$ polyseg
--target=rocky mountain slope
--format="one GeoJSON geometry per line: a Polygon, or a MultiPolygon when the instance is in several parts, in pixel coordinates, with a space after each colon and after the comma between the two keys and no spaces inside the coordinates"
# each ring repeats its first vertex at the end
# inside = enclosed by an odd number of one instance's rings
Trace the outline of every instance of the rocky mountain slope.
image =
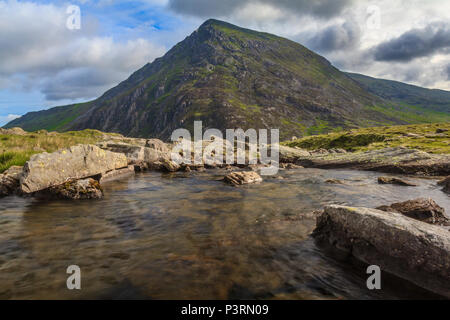
{"type": "MultiPolygon", "coordinates": [[[[204,127],[223,129],[230,128],[280,128],[281,139],[331,131],[336,129],[391,124],[402,124],[414,122],[443,121],[442,114],[425,108],[416,109],[385,99],[334,67],[325,59],[297,43],[277,36],[245,29],[218,20],[208,20],[184,40],[176,45],[163,56],[132,74],[129,78],[94,101],[36,112],[31,112],[9,123],[5,127],[21,127],[29,131],[43,129],[60,131],[79,130],[88,128],[120,133],[128,136],[169,138],[173,130],[180,128],[193,129],[193,120],[202,120],[204,127]]],[[[443,115],[450,119],[448,111],[443,115]]]]}

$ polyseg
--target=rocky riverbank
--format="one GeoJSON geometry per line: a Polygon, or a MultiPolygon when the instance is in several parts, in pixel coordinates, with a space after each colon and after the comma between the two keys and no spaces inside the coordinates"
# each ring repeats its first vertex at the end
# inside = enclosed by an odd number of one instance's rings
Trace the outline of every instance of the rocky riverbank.
{"type": "MultiPolygon", "coordinates": [[[[404,203],[382,204],[376,209],[328,206],[318,216],[314,236],[319,242],[331,245],[366,263],[379,265],[383,270],[410,281],[433,292],[449,297],[450,269],[450,221],[444,209],[430,199],[415,199],[404,203]]],[[[137,139],[118,136],[105,136],[105,140],[92,144],[81,144],[49,153],[45,152],[33,155],[23,166],[12,166],[0,175],[0,196],[15,195],[51,199],[70,199],[75,200],[98,199],[103,196],[102,184],[146,170],[157,170],[167,172],[181,171],[188,174],[219,168],[225,169],[223,182],[236,186],[263,183],[266,178],[257,172],[266,165],[258,164],[219,164],[207,161],[198,165],[178,164],[171,159],[171,145],[157,139],[137,139]]],[[[279,170],[298,169],[305,167],[332,169],[339,168],[376,171],[407,175],[414,177],[427,176],[436,179],[436,184],[442,185],[443,192],[450,192],[450,177],[436,178],[450,174],[450,157],[402,147],[394,147],[355,153],[336,148],[328,149],[306,150],[296,147],[280,146],[279,170]]],[[[379,184],[393,184],[400,188],[416,186],[405,177],[378,177],[379,184]]],[[[203,141],[202,146],[204,150],[212,141],[203,141]]],[[[345,184],[336,179],[329,184],[345,184]]]]}
{"type": "MultiPolygon", "coordinates": [[[[237,185],[260,182],[264,179],[256,172],[266,165],[258,164],[219,164],[207,159],[202,164],[190,165],[178,164],[171,160],[172,145],[157,139],[128,138],[118,135],[109,135],[96,144],[78,145],[48,153],[44,152],[32,156],[23,167],[13,166],[0,175],[0,197],[12,194],[41,196],[47,192],[56,198],[59,191],[64,194],[63,198],[84,199],[101,197],[101,192],[85,189],[86,183],[74,183],[79,180],[91,178],[99,183],[99,190],[102,183],[141,171],[149,170],[194,172],[219,167],[226,167],[228,171],[239,171],[225,177],[224,181],[237,185]],[[252,177],[245,171],[252,171],[252,177]],[[80,192],[87,195],[80,197],[80,192]]],[[[331,169],[340,168],[377,171],[418,176],[445,176],[450,174],[450,155],[429,154],[423,151],[399,147],[355,153],[347,152],[343,149],[320,149],[308,151],[297,147],[280,146],[278,167],[282,169],[297,169],[302,167],[331,169]]],[[[378,182],[408,186],[415,185],[402,178],[392,177],[380,177],[378,182]]],[[[445,192],[449,192],[449,178],[445,178],[438,182],[445,192]]],[[[202,141],[203,151],[207,148],[211,141],[202,141]]]]}

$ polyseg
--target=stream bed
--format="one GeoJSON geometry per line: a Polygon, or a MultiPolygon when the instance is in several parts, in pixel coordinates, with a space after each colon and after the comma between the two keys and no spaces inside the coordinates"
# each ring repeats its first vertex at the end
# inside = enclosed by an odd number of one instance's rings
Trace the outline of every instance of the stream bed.
{"type": "Polygon", "coordinates": [[[315,225],[314,219],[303,215],[331,204],[371,207],[422,197],[430,197],[450,213],[450,197],[441,191],[434,179],[407,178],[420,186],[410,187],[377,184],[379,173],[362,171],[306,169],[281,170],[278,177],[264,177],[264,183],[240,187],[229,186],[220,180],[225,173],[221,168],[199,173],[183,173],[167,174],[149,172],[104,184],[105,197],[101,200],[73,201],[41,201],[30,198],[8,197],[0,200],[0,299],[388,299],[433,298],[430,294],[402,280],[383,274],[381,290],[368,290],[366,286],[366,266],[358,262],[340,259],[323,248],[318,247],[310,235],[315,225]],[[78,265],[81,269],[81,290],[68,290],[66,268],[71,265],[78,265]],[[327,179],[340,179],[344,184],[328,184],[327,179]]]}

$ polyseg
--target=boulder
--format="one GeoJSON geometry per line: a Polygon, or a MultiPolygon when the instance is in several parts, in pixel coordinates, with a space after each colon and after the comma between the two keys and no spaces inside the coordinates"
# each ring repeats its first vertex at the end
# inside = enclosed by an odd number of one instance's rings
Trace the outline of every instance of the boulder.
{"type": "Polygon", "coordinates": [[[259,174],[253,171],[241,171],[237,172],[233,172],[224,177],[224,181],[230,184],[235,185],[240,185],[257,183],[262,182],[262,179],[259,174]]]}
{"type": "Polygon", "coordinates": [[[52,199],[82,200],[87,199],[99,199],[103,197],[103,193],[99,182],[91,178],[86,179],[73,180],[57,186],[51,187],[47,189],[37,192],[35,196],[39,198],[52,199]]]}
{"type": "Polygon", "coordinates": [[[443,186],[442,192],[443,191],[450,194],[450,176],[447,177],[439,181],[438,184],[439,185],[443,186]]]}
{"type": "Polygon", "coordinates": [[[25,164],[22,176],[20,180],[20,188],[25,193],[31,193],[51,187],[59,185],[71,180],[81,179],[98,175],[113,170],[127,167],[127,159],[124,154],[116,153],[100,149],[99,147],[92,145],[78,145],[69,148],[56,151],[52,153],[44,153],[33,155],[29,161],[25,164]]]}
{"type": "Polygon", "coordinates": [[[163,171],[171,172],[175,172],[179,170],[180,170],[181,167],[175,162],[169,159],[165,158],[161,158],[154,164],[160,167],[158,168],[163,171]]]}
{"type": "Polygon", "coordinates": [[[4,134],[19,135],[25,135],[28,133],[21,128],[19,127],[12,127],[14,128],[6,129],[0,128],[0,134],[4,134]]]}
{"type": "Polygon", "coordinates": [[[442,133],[448,132],[448,129],[441,128],[437,128],[436,131],[437,134],[442,133]]]}
{"type": "Polygon", "coordinates": [[[104,142],[97,145],[101,148],[112,152],[125,154],[126,157],[129,163],[137,163],[141,162],[152,163],[158,160],[161,156],[160,152],[153,148],[146,147],[124,143],[110,142],[104,142]]]}
{"type": "Polygon", "coordinates": [[[403,202],[398,203],[394,203],[388,206],[384,205],[376,208],[383,211],[399,213],[411,218],[428,223],[432,224],[443,225],[450,225],[450,221],[445,214],[445,210],[441,207],[434,201],[432,199],[418,198],[419,199],[410,200],[403,202]]]}
{"type": "Polygon", "coordinates": [[[279,145],[279,161],[282,162],[288,163],[295,162],[297,158],[310,156],[310,155],[309,151],[302,149],[296,148],[292,148],[287,146],[279,145]]]}
{"type": "Polygon", "coordinates": [[[143,171],[148,169],[168,171],[171,172],[177,171],[181,168],[178,164],[171,160],[171,155],[168,146],[160,140],[156,139],[148,139],[146,143],[147,147],[119,142],[118,143],[112,141],[100,143],[99,146],[103,149],[119,153],[123,153],[126,157],[129,163],[134,165],[136,171],[143,171]]]}
{"type": "Polygon", "coordinates": [[[169,153],[170,151],[169,147],[162,141],[158,139],[148,139],[146,142],[145,146],[163,153],[169,153]]]}
{"type": "Polygon", "coordinates": [[[0,175],[0,197],[2,197],[10,195],[19,193],[20,179],[23,171],[23,167],[21,166],[12,166],[0,175]]]}
{"type": "Polygon", "coordinates": [[[406,180],[395,177],[391,177],[382,176],[378,177],[378,183],[381,184],[392,184],[404,186],[417,186],[416,184],[406,181],[406,180]]]}
{"type": "Polygon", "coordinates": [[[443,228],[421,222],[393,212],[389,213],[375,209],[346,207],[342,206],[332,205],[326,207],[323,213],[318,216],[315,229],[313,235],[319,243],[330,245],[360,260],[366,264],[379,266],[382,270],[414,283],[419,286],[443,296],[450,298],[450,233],[443,228]]]}

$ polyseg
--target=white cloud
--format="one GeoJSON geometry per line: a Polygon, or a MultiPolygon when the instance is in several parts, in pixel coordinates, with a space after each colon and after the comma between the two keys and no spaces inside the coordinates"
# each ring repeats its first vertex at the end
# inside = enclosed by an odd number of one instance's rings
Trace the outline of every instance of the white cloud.
{"type": "Polygon", "coordinates": [[[0,116],[0,127],[13,120],[20,117],[20,115],[10,114],[6,115],[8,116],[0,116]]]}
{"type": "Polygon", "coordinates": [[[450,21],[450,1],[442,0],[367,0],[331,2],[327,1],[261,0],[233,0],[228,2],[205,0],[169,0],[169,7],[182,14],[197,17],[217,17],[244,27],[277,34],[297,41],[323,55],[335,65],[347,71],[358,72],[377,77],[384,77],[400,81],[407,81],[413,84],[435,88],[450,89],[447,70],[450,53],[444,50],[430,50],[424,60],[419,56],[412,61],[399,63],[395,61],[375,61],[371,48],[399,37],[414,29],[424,29],[428,26],[450,21]],[[380,28],[371,28],[368,21],[370,15],[368,11],[369,7],[379,8],[380,28]],[[338,10],[333,10],[333,5],[337,5],[338,10]],[[441,56],[437,61],[436,56],[441,56]]]}
{"type": "Polygon", "coordinates": [[[80,98],[92,98],[100,95],[107,89],[124,80],[134,71],[164,53],[165,48],[142,38],[132,39],[126,42],[120,42],[111,37],[99,36],[96,30],[95,23],[88,18],[83,18],[82,30],[70,30],[66,28],[66,20],[68,16],[64,7],[47,4],[39,4],[28,2],[6,1],[0,1],[0,89],[21,87],[25,90],[39,90],[45,94],[47,101],[80,98]]]}

